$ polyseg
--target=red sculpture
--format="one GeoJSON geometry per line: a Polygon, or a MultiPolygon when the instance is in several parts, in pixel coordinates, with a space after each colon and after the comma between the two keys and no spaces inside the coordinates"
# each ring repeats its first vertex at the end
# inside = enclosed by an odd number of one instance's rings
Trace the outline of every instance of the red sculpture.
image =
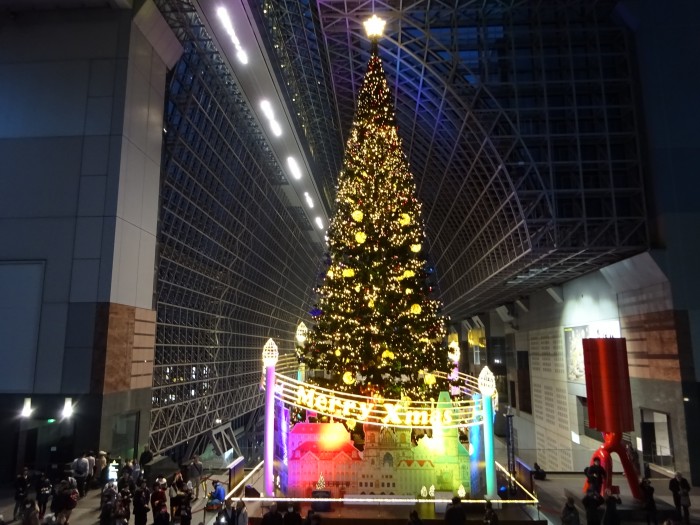
{"type": "MultiPolygon", "coordinates": [[[[599,458],[602,466],[607,473],[600,491],[613,488],[613,477],[611,453],[615,452],[619,457],[633,496],[638,500],[642,499],[636,470],[629,458],[622,442],[622,432],[634,429],[626,343],[625,338],[583,338],[583,347],[588,404],[589,426],[601,431],[604,437],[604,442],[591,456],[591,465],[595,458],[599,458]]],[[[588,490],[588,479],[584,485],[584,491],[588,490]]]]}

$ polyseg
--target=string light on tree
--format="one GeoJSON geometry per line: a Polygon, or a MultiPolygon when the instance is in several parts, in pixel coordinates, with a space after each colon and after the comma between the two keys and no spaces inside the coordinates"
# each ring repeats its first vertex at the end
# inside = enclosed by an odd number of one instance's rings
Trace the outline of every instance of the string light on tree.
{"type": "Polygon", "coordinates": [[[392,95],[387,83],[378,51],[378,41],[385,23],[375,15],[366,24],[372,47],[367,71],[358,96],[358,104],[346,147],[342,170],[339,177],[334,216],[327,231],[328,247],[324,280],[318,288],[318,307],[314,311],[315,326],[310,329],[302,358],[309,368],[328,371],[331,378],[328,386],[344,392],[366,395],[380,393],[388,398],[406,396],[412,399],[436,399],[440,386],[429,371],[450,369],[443,341],[445,334],[445,320],[440,314],[441,304],[432,298],[423,246],[426,246],[420,204],[416,195],[416,186],[398,136],[392,95]]]}

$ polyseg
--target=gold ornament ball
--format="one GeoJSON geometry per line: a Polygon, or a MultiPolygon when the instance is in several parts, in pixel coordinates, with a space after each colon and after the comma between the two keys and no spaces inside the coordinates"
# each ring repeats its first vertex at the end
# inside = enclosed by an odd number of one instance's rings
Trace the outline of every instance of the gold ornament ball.
{"type": "Polygon", "coordinates": [[[418,304],[413,304],[410,309],[411,313],[417,315],[421,313],[422,309],[420,305],[418,304]]]}
{"type": "Polygon", "coordinates": [[[355,380],[353,373],[349,371],[348,371],[343,374],[343,382],[349,385],[354,384],[355,380]]]}
{"type": "Polygon", "coordinates": [[[399,221],[400,225],[405,226],[410,224],[411,220],[411,218],[409,214],[405,213],[402,213],[399,221]]]}
{"type": "Polygon", "coordinates": [[[362,211],[360,210],[354,210],[351,215],[354,221],[355,220],[357,222],[361,222],[363,219],[364,215],[362,211]]]}
{"type": "Polygon", "coordinates": [[[431,373],[426,373],[424,376],[424,383],[429,386],[434,385],[436,382],[436,377],[431,373]]]}
{"type": "Polygon", "coordinates": [[[350,268],[345,268],[344,270],[343,268],[342,275],[344,277],[354,277],[355,274],[354,269],[350,268]]]}
{"type": "Polygon", "coordinates": [[[365,233],[360,231],[355,234],[355,239],[358,244],[363,244],[366,240],[366,235],[365,233]]]}
{"type": "Polygon", "coordinates": [[[335,355],[339,357],[341,354],[340,350],[338,349],[336,349],[334,353],[335,353],[335,355]]]}
{"type": "Polygon", "coordinates": [[[412,244],[410,248],[412,252],[417,253],[421,251],[422,246],[419,242],[418,244],[412,244]]]}

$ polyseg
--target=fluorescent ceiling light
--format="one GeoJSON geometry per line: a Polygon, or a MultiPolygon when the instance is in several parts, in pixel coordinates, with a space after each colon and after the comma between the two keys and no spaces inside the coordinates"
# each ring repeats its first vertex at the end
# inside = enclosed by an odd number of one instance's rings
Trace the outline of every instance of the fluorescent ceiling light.
{"type": "Polygon", "coordinates": [[[271,106],[270,102],[266,99],[263,99],[260,103],[260,108],[263,113],[268,120],[270,120],[274,119],[274,113],[271,106]]]}
{"type": "Polygon", "coordinates": [[[217,10],[217,14],[226,32],[229,36],[236,50],[236,55],[239,61],[243,64],[248,64],[248,58],[245,51],[242,47],[234,29],[233,24],[226,8],[220,6],[217,10]]]}
{"type": "Polygon", "coordinates": [[[282,129],[278,122],[275,120],[271,120],[270,123],[271,130],[273,134],[277,137],[281,136],[282,134],[282,129]]]}
{"type": "Polygon", "coordinates": [[[323,229],[324,225],[323,226],[323,221],[321,217],[317,216],[315,219],[315,221],[319,229],[323,229]]]}
{"type": "Polygon", "coordinates": [[[287,158],[287,163],[290,171],[293,177],[298,180],[301,179],[302,175],[301,170],[299,166],[294,158],[290,156],[290,157],[287,158]]]}
{"type": "Polygon", "coordinates": [[[304,192],[304,196],[306,200],[307,204],[309,208],[313,209],[314,205],[313,199],[312,198],[308,192],[304,192]]]}

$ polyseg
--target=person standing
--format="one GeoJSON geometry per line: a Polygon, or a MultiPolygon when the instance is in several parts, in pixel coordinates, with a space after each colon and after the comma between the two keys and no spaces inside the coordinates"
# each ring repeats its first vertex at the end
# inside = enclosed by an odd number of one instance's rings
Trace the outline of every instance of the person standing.
{"type": "Polygon", "coordinates": [[[643,478],[640,484],[640,489],[642,496],[642,501],[643,507],[646,513],[646,519],[647,525],[658,525],[656,504],[654,498],[654,488],[651,484],[649,478],[643,478]]]}
{"type": "Polygon", "coordinates": [[[153,460],[153,455],[147,444],[143,449],[143,451],[138,460],[142,470],[147,482],[151,482],[150,478],[151,464],[153,460]]]}
{"type": "Polygon", "coordinates": [[[135,525],[146,525],[148,518],[150,495],[145,479],[141,478],[140,480],[139,487],[135,490],[133,500],[133,508],[135,520],[135,525]]]}
{"type": "Polygon", "coordinates": [[[607,473],[600,463],[600,458],[596,457],[593,460],[593,464],[584,469],[584,473],[588,481],[589,487],[593,489],[596,492],[600,494],[607,475],[607,473]]]}
{"type": "Polygon", "coordinates": [[[676,508],[677,519],[680,520],[682,515],[683,522],[687,525],[689,524],[689,518],[690,496],[689,498],[690,487],[689,482],[682,476],[681,472],[676,472],[674,477],[669,481],[669,490],[672,492],[674,504],[676,508]]]}
{"type": "Polygon", "coordinates": [[[88,475],[89,463],[84,453],[75,459],[72,464],[73,477],[74,477],[77,483],[77,488],[81,498],[85,496],[86,492],[86,483],[88,475]]]}
{"type": "MultiPolygon", "coordinates": [[[[284,525],[302,525],[303,519],[299,511],[299,508],[297,503],[289,505],[287,513],[284,516],[284,525]]],[[[238,519],[236,524],[238,525],[238,519]]]]}
{"type": "Polygon", "coordinates": [[[189,479],[191,480],[194,493],[194,500],[198,500],[200,491],[201,479],[203,472],[203,464],[200,459],[198,455],[195,455],[190,466],[189,473],[189,479]]]}
{"type": "Polygon", "coordinates": [[[236,525],[248,525],[248,515],[247,510],[245,504],[243,500],[239,499],[236,505],[236,525]]]}
{"type": "Polygon", "coordinates": [[[588,491],[582,500],[583,505],[586,513],[586,521],[587,525],[600,525],[600,513],[599,509],[603,502],[603,499],[599,493],[597,493],[589,487],[588,491]]]}
{"type": "Polygon", "coordinates": [[[466,518],[466,513],[464,508],[461,504],[461,498],[456,496],[452,498],[452,502],[446,510],[444,517],[445,523],[448,525],[464,525],[466,518]]]}
{"type": "Polygon", "coordinates": [[[224,501],[224,508],[218,513],[216,523],[223,525],[236,525],[236,511],[233,507],[231,498],[229,498],[224,501]]]}
{"type": "Polygon", "coordinates": [[[15,501],[14,512],[14,520],[18,520],[23,511],[26,500],[27,500],[30,486],[30,480],[28,470],[25,466],[21,473],[17,475],[14,484],[14,497],[15,501]]]}
{"type": "Polygon", "coordinates": [[[37,503],[39,511],[39,517],[43,519],[48,503],[52,490],[52,485],[46,474],[42,472],[39,481],[36,486],[37,498],[37,503]]]}
{"type": "Polygon", "coordinates": [[[93,451],[89,451],[86,456],[86,460],[88,461],[88,473],[86,478],[85,491],[86,496],[88,492],[94,483],[94,476],[96,463],[96,459],[93,451]]]}
{"type": "Polygon", "coordinates": [[[601,523],[603,525],[620,525],[620,518],[616,507],[621,503],[620,497],[614,494],[613,495],[611,489],[606,489],[604,499],[604,511],[601,523]]]}
{"type": "Polygon", "coordinates": [[[483,520],[484,525],[498,525],[499,521],[499,518],[492,506],[492,501],[486,501],[485,508],[485,512],[483,520]]]}
{"type": "Polygon", "coordinates": [[[574,498],[569,495],[567,498],[561,514],[561,519],[562,525],[580,525],[580,519],[578,510],[575,505],[574,498]]]}
{"type": "Polygon", "coordinates": [[[423,525],[423,523],[419,516],[418,512],[415,509],[410,511],[407,525],[423,525]]]}
{"type": "Polygon", "coordinates": [[[261,521],[261,525],[283,525],[283,518],[281,514],[278,510],[277,503],[273,502],[270,507],[267,513],[266,512],[261,521]]]}

